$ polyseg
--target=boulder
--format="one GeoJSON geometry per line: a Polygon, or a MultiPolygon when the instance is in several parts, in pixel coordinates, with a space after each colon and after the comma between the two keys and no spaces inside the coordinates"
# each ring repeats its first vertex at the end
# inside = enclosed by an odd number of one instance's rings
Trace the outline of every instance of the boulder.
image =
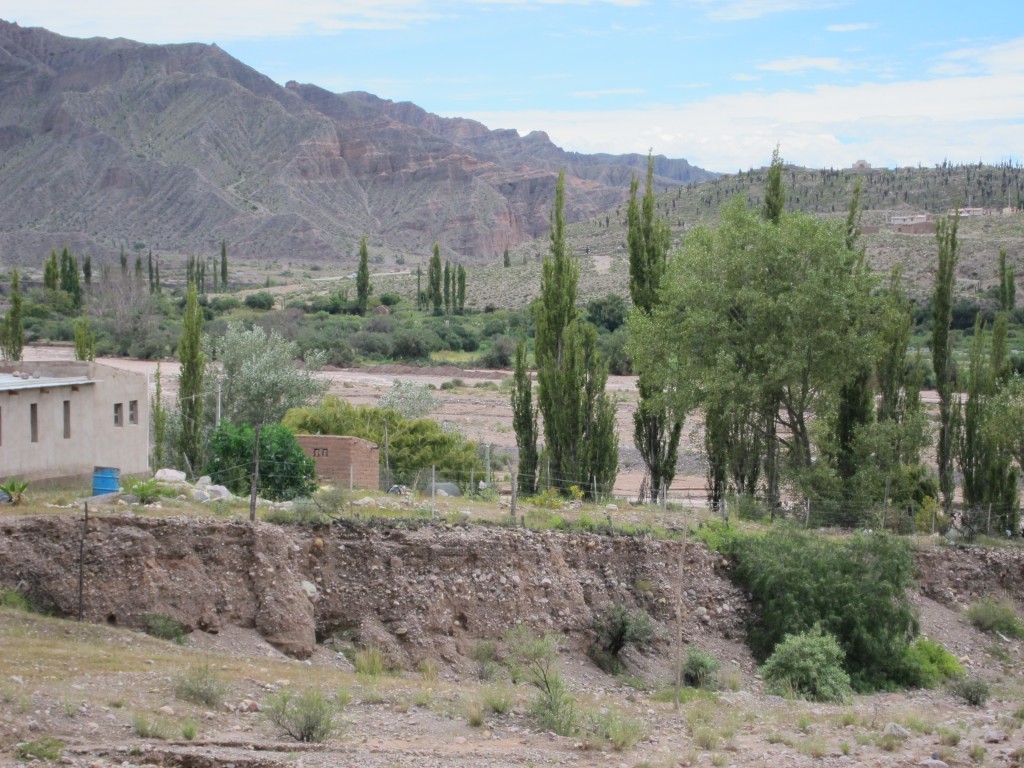
{"type": "Polygon", "coordinates": [[[168,468],[162,468],[155,473],[154,477],[157,481],[169,483],[183,483],[187,482],[186,476],[185,472],[168,468]]]}

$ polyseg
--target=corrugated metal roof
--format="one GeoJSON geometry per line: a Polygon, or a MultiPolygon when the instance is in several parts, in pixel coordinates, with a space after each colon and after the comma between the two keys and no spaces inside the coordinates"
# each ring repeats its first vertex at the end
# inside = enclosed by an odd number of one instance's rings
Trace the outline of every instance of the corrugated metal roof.
{"type": "Polygon", "coordinates": [[[85,376],[54,377],[42,375],[34,378],[32,374],[25,378],[7,373],[0,373],[0,391],[10,391],[76,386],[93,384],[94,381],[85,376]]]}

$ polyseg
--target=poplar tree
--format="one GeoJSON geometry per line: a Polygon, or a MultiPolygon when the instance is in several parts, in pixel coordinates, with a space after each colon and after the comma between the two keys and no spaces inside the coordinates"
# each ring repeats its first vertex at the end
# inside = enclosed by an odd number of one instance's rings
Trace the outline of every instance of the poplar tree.
{"type": "Polygon", "coordinates": [[[17,269],[12,270],[10,300],[10,307],[0,327],[0,349],[5,359],[12,361],[21,361],[24,345],[24,331],[22,313],[22,297],[20,289],[20,277],[17,269]]]}
{"type": "Polygon", "coordinates": [[[445,260],[443,274],[443,282],[444,286],[443,293],[443,297],[444,311],[445,315],[452,315],[452,280],[451,269],[449,260],[445,260]]]}
{"type": "MultiPolygon", "coordinates": [[[[658,301],[658,291],[665,269],[671,234],[667,222],[656,216],[653,185],[654,159],[649,153],[645,190],[642,203],[638,202],[639,181],[635,173],[631,179],[629,204],[627,211],[630,282],[630,293],[636,311],[650,315],[658,301]]],[[[643,503],[648,491],[650,500],[655,501],[668,489],[675,474],[678,446],[683,422],[671,414],[666,404],[660,401],[661,386],[653,371],[638,376],[639,403],[634,414],[634,444],[646,466],[646,474],[637,500],[643,503]]]]}
{"type": "Polygon", "coordinates": [[[592,496],[595,484],[599,495],[610,490],[617,470],[617,440],[614,429],[614,407],[603,392],[608,372],[597,350],[596,330],[591,324],[582,325],[577,318],[576,302],[579,265],[565,243],[564,199],[564,171],[559,174],[550,224],[550,251],[542,266],[540,299],[535,305],[537,378],[539,410],[543,416],[546,448],[551,464],[551,479],[560,492],[566,492],[574,484],[592,496]]]}
{"type": "Polygon", "coordinates": [[[87,316],[82,316],[73,323],[75,351],[75,359],[83,361],[93,361],[95,358],[95,335],[90,327],[89,321],[87,316]]]}
{"type": "Polygon", "coordinates": [[[370,277],[368,261],[368,251],[365,235],[360,242],[360,255],[356,278],[357,300],[357,313],[360,315],[365,315],[368,308],[369,296],[372,289],[370,282],[370,277]]]}
{"type": "Polygon", "coordinates": [[[85,285],[91,285],[92,277],[92,266],[91,255],[84,256],[82,271],[85,285]]]}
{"type": "Polygon", "coordinates": [[[462,265],[458,265],[456,269],[456,297],[455,299],[456,313],[460,315],[464,314],[466,291],[466,270],[462,265]]]}
{"type": "Polygon", "coordinates": [[[45,263],[44,268],[43,280],[44,288],[54,291],[58,289],[59,281],[59,272],[57,260],[57,255],[54,249],[45,263]]]}
{"type": "Polygon", "coordinates": [[[517,489],[520,494],[530,496],[536,492],[537,484],[538,453],[537,446],[537,410],[533,403],[532,394],[532,382],[527,365],[526,341],[520,341],[516,346],[514,373],[511,391],[511,402],[513,414],[513,424],[519,456],[517,483],[517,489]]]}
{"type": "Polygon", "coordinates": [[[178,448],[191,475],[195,476],[202,466],[202,435],[204,400],[205,361],[201,343],[202,338],[203,316],[198,300],[198,292],[195,282],[190,282],[184,311],[182,334],[179,341],[178,355],[181,366],[178,400],[181,422],[178,448]]]}
{"type": "Polygon", "coordinates": [[[953,433],[953,395],[950,329],[952,318],[952,294],[955,271],[959,254],[959,244],[957,238],[959,215],[958,211],[952,219],[942,218],[937,222],[938,266],[934,284],[932,302],[933,321],[932,330],[932,362],[939,402],[939,432],[937,450],[937,464],[944,511],[948,517],[952,509],[954,488],[953,460],[954,456],[953,433]]]}
{"type": "Polygon", "coordinates": [[[433,310],[433,314],[438,316],[442,314],[442,304],[443,300],[442,287],[442,268],[439,243],[435,242],[431,259],[428,268],[428,301],[432,303],[433,310]]]}
{"type": "Polygon", "coordinates": [[[220,254],[220,279],[222,290],[226,290],[228,285],[228,262],[226,240],[222,240],[220,254]]]}

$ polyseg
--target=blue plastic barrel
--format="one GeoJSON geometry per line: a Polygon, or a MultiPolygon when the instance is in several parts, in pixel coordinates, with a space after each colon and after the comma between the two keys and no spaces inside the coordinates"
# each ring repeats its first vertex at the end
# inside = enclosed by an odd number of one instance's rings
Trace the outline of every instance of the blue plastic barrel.
{"type": "Polygon", "coordinates": [[[119,479],[120,477],[120,472],[119,468],[104,467],[95,467],[93,478],[93,495],[96,496],[120,492],[120,487],[119,479]]]}

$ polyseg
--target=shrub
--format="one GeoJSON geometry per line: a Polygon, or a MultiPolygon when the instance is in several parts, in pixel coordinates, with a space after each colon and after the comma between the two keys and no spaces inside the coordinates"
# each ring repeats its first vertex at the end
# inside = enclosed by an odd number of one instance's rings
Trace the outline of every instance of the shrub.
{"type": "Polygon", "coordinates": [[[796,635],[787,635],[760,670],[771,692],[779,694],[791,693],[816,701],[843,701],[852,693],[849,677],[843,668],[843,651],[835,637],[822,633],[821,627],[816,625],[812,631],[796,635]]]}
{"type": "Polygon", "coordinates": [[[3,608],[28,612],[32,610],[31,604],[26,596],[16,589],[6,588],[0,588],[0,608],[3,608]]]}
{"type": "Polygon", "coordinates": [[[21,761],[29,761],[40,760],[55,764],[60,761],[65,742],[55,737],[45,736],[32,741],[20,743],[14,748],[14,757],[21,761]]]}
{"type": "Polygon", "coordinates": [[[643,722],[625,716],[612,710],[591,713],[586,719],[585,730],[588,736],[592,736],[601,742],[610,744],[615,751],[624,751],[632,748],[647,735],[647,728],[643,722]]]}
{"type": "Polygon", "coordinates": [[[1018,638],[1024,637],[1024,626],[1016,614],[1013,604],[1007,600],[997,602],[993,599],[986,597],[970,605],[967,612],[968,619],[975,627],[984,632],[1001,634],[1007,637],[1018,638]]]}
{"type": "Polygon", "coordinates": [[[369,676],[378,676],[383,674],[385,670],[385,661],[383,651],[378,647],[372,645],[357,651],[354,658],[354,666],[357,673],[369,676]]]}
{"type": "Polygon", "coordinates": [[[186,632],[180,623],[170,615],[159,613],[142,615],[143,630],[148,634],[159,639],[168,640],[182,645],[186,638],[186,632]]]}
{"type": "Polygon", "coordinates": [[[570,694],[561,676],[553,672],[547,679],[547,686],[541,689],[531,706],[530,713],[536,720],[540,727],[561,736],[571,736],[579,731],[579,714],[574,697],[570,694]]]}
{"type": "Polygon", "coordinates": [[[302,742],[323,742],[339,729],[336,721],[337,705],[330,702],[319,689],[309,689],[298,695],[286,689],[282,689],[269,698],[264,709],[267,718],[295,740],[302,742]]]}
{"type": "Polygon", "coordinates": [[[505,632],[505,641],[508,648],[508,662],[513,681],[524,680],[545,691],[550,687],[552,680],[558,677],[554,667],[558,652],[555,637],[550,634],[541,635],[525,625],[519,625],[505,632]]]}
{"type": "Polygon", "coordinates": [[[416,360],[428,357],[438,346],[435,335],[423,331],[411,329],[405,329],[396,333],[393,338],[391,354],[395,358],[401,360],[416,360]]]}
{"type": "Polygon", "coordinates": [[[382,305],[390,307],[397,305],[401,301],[401,297],[397,294],[393,293],[383,293],[379,295],[379,300],[382,305]]]}
{"type": "Polygon", "coordinates": [[[138,497],[139,503],[144,505],[153,503],[161,497],[157,482],[154,478],[142,479],[131,477],[126,477],[122,483],[122,489],[127,493],[138,497]]]}
{"type": "Polygon", "coordinates": [[[227,687],[217,676],[207,662],[189,668],[176,679],[175,686],[175,695],[180,699],[211,708],[219,708],[223,702],[227,687]]]}
{"type": "Polygon", "coordinates": [[[197,734],[198,730],[197,724],[190,717],[182,723],[182,737],[187,741],[192,741],[197,734]]]}
{"type": "MultiPolygon", "coordinates": [[[[291,430],[279,424],[267,424],[260,432],[260,496],[276,501],[289,500],[310,495],[317,490],[315,463],[302,449],[291,430]]],[[[249,493],[251,479],[254,433],[253,428],[247,425],[237,426],[223,421],[211,437],[211,460],[207,470],[214,482],[225,486],[235,494],[244,495],[249,493]]]]}
{"type": "Polygon", "coordinates": [[[482,695],[482,701],[485,707],[490,711],[497,714],[503,714],[511,710],[515,702],[514,694],[509,688],[502,686],[492,686],[484,689],[482,695]]]}
{"type": "Polygon", "coordinates": [[[907,683],[922,688],[932,688],[946,680],[962,677],[965,671],[957,659],[940,644],[923,637],[918,639],[905,651],[905,664],[908,671],[907,683]]]}
{"type": "Polygon", "coordinates": [[[166,721],[159,718],[153,718],[142,712],[137,712],[133,714],[132,727],[136,735],[145,739],[155,739],[166,740],[171,737],[171,731],[166,721]]]}
{"type": "Polygon", "coordinates": [[[269,310],[273,309],[275,301],[273,295],[265,291],[261,291],[245,297],[244,302],[245,306],[251,309],[264,310],[269,310]]]}
{"type": "Polygon", "coordinates": [[[488,368],[507,368],[511,367],[516,345],[516,341],[502,333],[493,338],[488,348],[481,356],[478,361],[479,365],[488,368]]]}
{"type": "Polygon", "coordinates": [[[691,687],[712,690],[717,688],[717,679],[720,663],[714,656],[698,648],[692,647],[688,649],[687,656],[682,669],[682,678],[684,683],[691,687]]]}
{"type": "Polygon", "coordinates": [[[979,707],[984,705],[988,700],[990,693],[989,685],[985,681],[975,677],[969,678],[965,677],[954,682],[951,686],[951,693],[957,698],[969,705],[979,707]]]}
{"type": "Polygon", "coordinates": [[[721,537],[720,544],[735,560],[734,578],[750,591],[759,617],[747,636],[756,657],[766,659],[785,636],[806,633],[816,625],[837,640],[845,655],[845,668],[857,690],[868,690],[906,683],[905,649],[918,628],[907,593],[913,579],[913,563],[908,542],[884,533],[860,534],[838,542],[794,529],[779,529],[762,536],[732,534],[721,537]]]}
{"type": "Polygon", "coordinates": [[[597,637],[596,642],[590,647],[590,656],[599,667],[610,673],[618,673],[622,667],[619,655],[627,644],[642,644],[648,642],[653,634],[649,616],[642,608],[632,613],[623,605],[615,602],[595,621],[594,627],[597,637]]]}
{"type": "Polygon", "coordinates": [[[0,490],[6,493],[9,498],[12,505],[19,505],[22,501],[26,490],[29,484],[27,482],[12,478],[0,485],[0,490]]]}

